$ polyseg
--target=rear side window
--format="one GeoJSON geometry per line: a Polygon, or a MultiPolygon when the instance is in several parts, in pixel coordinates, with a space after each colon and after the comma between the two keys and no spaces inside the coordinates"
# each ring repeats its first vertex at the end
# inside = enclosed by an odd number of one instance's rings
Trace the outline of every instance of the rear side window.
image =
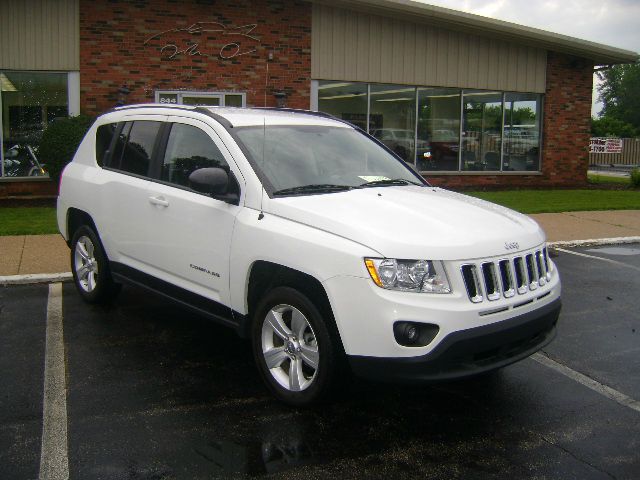
{"type": "Polygon", "coordinates": [[[148,173],[154,146],[161,122],[147,121],[135,121],[132,126],[123,152],[120,169],[129,173],[146,176],[148,173]]]}
{"type": "Polygon", "coordinates": [[[228,171],[228,165],[222,154],[208,134],[196,127],[184,124],[174,123],[171,129],[161,170],[161,180],[177,185],[189,187],[189,176],[195,169],[210,167],[221,167],[228,171]]]}
{"type": "Polygon", "coordinates": [[[154,148],[156,141],[162,122],[148,121],[136,121],[132,122],[126,122],[116,140],[113,149],[113,154],[109,163],[109,167],[129,173],[144,176],[148,176],[149,169],[154,148]]]}
{"type": "Polygon", "coordinates": [[[117,127],[117,123],[108,124],[102,125],[97,129],[96,138],[96,159],[99,166],[102,166],[108,154],[112,139],[117,127]]]}

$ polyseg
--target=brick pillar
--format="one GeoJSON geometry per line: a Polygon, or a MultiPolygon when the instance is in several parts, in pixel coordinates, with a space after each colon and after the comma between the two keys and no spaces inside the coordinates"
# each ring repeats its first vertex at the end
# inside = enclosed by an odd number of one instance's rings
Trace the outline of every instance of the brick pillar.
{"type": "Polygon", "coordinates": [[[593,61],[562,54],[548,52],[547,74],[543,124],[543,147],[542,169],[546,184],[557,186],[584,186],[587,182],[587,176],[593,79],[593,61]]]}

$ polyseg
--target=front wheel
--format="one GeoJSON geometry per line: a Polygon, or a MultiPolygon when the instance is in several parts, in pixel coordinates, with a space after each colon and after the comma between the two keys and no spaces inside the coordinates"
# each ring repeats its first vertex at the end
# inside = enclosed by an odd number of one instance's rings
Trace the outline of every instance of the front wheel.
{"type": "Polygon", "coordinates": [[[113,299],[118,292],[120,285],[114,283],[111,277],[107,258],[97,235],[90,226],[82,226],[74,233],[71,244],[71,265],[75,285],[82,298],[89,303],[105,303],[113,299]]]}
{"type": "Polygon", "coordinates": [[[263,380],[275,396],[286,403],[296,406],[305,406],[316,402],[328,394],[334,382],[339,351],[318,308],[304,295],[296,290],[288,287],[278,287],[268,293],[260,302],[254,317],[252,340],[254,355],[263,380]]]}

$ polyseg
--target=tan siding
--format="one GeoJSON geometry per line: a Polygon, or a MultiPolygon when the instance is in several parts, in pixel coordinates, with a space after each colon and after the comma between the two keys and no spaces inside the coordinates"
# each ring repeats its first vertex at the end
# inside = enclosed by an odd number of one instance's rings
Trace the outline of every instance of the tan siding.
{"type": "Polygon", "coordinates": [[[314,3],[312,29],[312,78],[319,79],[433,86],[442,86],[544,93],[545,88],[546,54],[544,50],[427,25],[350,11],[314,3]]]}
{"type": "Polygon", "coordinates": [[[20,70],[79,70],[79,0],[0,0],[0,68],[20,70]]]}

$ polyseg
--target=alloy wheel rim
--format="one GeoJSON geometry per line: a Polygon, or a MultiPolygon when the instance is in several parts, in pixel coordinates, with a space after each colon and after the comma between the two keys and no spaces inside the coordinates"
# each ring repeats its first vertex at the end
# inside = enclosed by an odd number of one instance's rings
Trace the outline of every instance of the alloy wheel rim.
{"type": "Polygon", "coordinates": [[[317,375],[319,360],[319,355],[316,337],[310,324],[305,315],[292,305],[280,304],[269,310],[263,321],[261,342],[264,361],[270,373],[279,385],[289,391],[296,392],[305,390],[311,386],[317,375]]]}
{"type": "Polygon", "coordinates": [[[97,287],[97,278],[99,270],[97,261],[95,257],[95,250],[94,245],[90,238],[86,236],[81,236],[76,243],[74,254],[74,265],[79,285],[85,292],[90,293],[97,287]]]}

